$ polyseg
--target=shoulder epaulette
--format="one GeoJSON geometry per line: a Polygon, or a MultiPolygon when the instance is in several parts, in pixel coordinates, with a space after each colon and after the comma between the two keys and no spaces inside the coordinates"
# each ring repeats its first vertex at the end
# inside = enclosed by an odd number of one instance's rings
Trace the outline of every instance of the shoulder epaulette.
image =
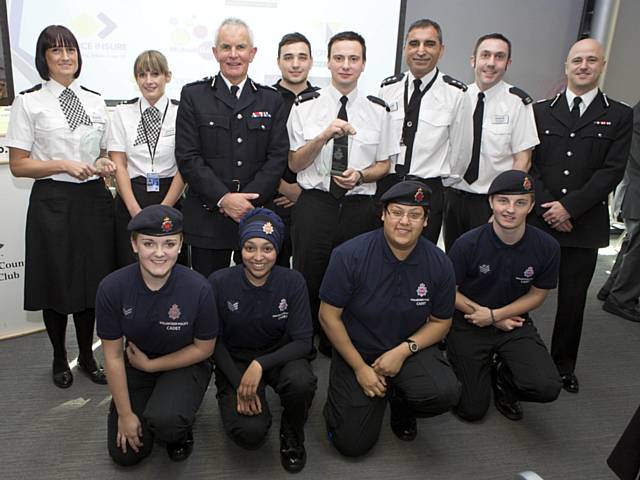
{"type": "Polygon", "coordinates": [[[533,99],[526,92],[519,88],[514,86],[513,86],[509,88],[509,92],[519,97],[525,105],[530,105],[533,101],[533,99]]]}
{"type": "Polygon", "coordinates": [[[401,72],[402,73],[385,78],[381,83],[380,87],[382,87],[396,83],[402,80],[403,79],[405,74],[401,72]]]}
{"type": "Polygon", "coordinates": [[[546,99],[551,102],[549,106],[550,107],[554,107],[554,106],[558,101],[560,98],[562,94],[563,93],[557,93],[554,98],[552,98],[546,99]]]}
{"type": "Polygon", "coordinates": [[[101,94],[100,93],[93,90],[87,88],[83,86],[80,86],[80,88],[91,93],[95,94],[99,96],[101,96],[101,94]]]}
{"type": "Polygon", "coordinates": [[[309,100],[315,99],[316,98],[320,96],[320,95],[321,94],[316,91],[312,91],[312,92],[303,93],[296,98],[295,104],[298,105],[309,100]]]}
{"type": "Polygon", "coordinates": [[[185,87],[198,84],[205,83],[211,83],[211,82],[213,79],[213,77],[209,76],[186,84],[185,83],[185,87]]]}
{"type": "Polygon", "coordinates": [[[378,97],[372,95],[368,95],[367,98],[368,100],[385,108],[387,112],[391,111],[388,105],[385,101],[378,97]]]}
{"type": "Polygon", "coordinates": [[[175,105],[179,105],[180,102],[178,100],[172,99],[170,100],[171,104],[175,105]]]}
{"type": "Polygon", "coordinates": [[[460,89],[464,92],[466,92],[468,88],[466,84],[448,75],[443,75],[443,81],[448,84],[460,89]]]}
{"type": "Polygon", "coordinates": [[[120,102],[120,104],[134,104],[138,101],[139,97],[136,97],[129,100],[125,100],[120,102]]]}
{"type": "Polygon", "coordinates": [[[262,84],[255,82],[252,81],[252,85],[253,85],[257,88],[261,88],[278,92],[278,90],[274,87],[270,85],[262,84]]]}
{"type": "Polygon", "coordinates": [[[42,88],[42,84],[40,83],[41,84],[37,84],[30,88],[26,90],[20,92],[21,96],[22,94],[31,93],[39,90],[42,88]]]}

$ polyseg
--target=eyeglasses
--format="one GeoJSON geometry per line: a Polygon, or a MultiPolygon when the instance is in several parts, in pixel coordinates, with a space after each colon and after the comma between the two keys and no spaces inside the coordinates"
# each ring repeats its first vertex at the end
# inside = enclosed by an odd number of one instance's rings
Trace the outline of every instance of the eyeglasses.
{"type": "Polygon", "coordinates": [[[424,219],[424,215],[422,211],[410,211],[406,212],[402,210],[398,209],[392,209],[394,208],[386,210],[392,219],[397,220],[401,220],[406,215],[410,222],[419,222],[424,219]]]}

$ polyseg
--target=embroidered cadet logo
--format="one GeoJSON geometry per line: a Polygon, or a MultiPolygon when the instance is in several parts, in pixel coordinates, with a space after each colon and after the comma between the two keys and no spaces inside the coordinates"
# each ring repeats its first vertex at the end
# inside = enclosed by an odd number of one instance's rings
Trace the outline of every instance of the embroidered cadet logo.
{"type": "Polygon", "coordinates": [[[172,230],[173,226],[171,219],[169,217],[165,216],[163,219],[161,226],[163,232],[168,232],[172,230]]]}
{"type": "Polygon", "coordinates": [[[416,291],[417,295],[422,298],[423,297],[425,297],[428,292],[427,293],[427,288],[424,283],[420,283],[416,291]]]}
{"type": "Polygon", "coordinates": [[[424,198],[423,188],[418,188],[414,196],[415,201],[418,202],[422,202],[424,198]]]}
{"type": "Polygon", "coordinates": [[[169,310],[168,313],[169,318],[174,321],[180,318],[181,314],[181,313],[180,309],[177,304],[173,304],[169,310]]]}
{"type": "Polygon", "coordinates": [[[280,302],[278,307],[281,312],[287,310],[288,306],[288,305],[285,298],[282,298],[280,302]]]}
{"type": "Polygon", "coordinates": [[[524,271],[524,276],[527,278],[531,278],[534,274],[535,273],[533,268],[534,267],[530,266],[524,271]]]}
{"type": "Polygon", "coordinates": [[[274,230],[273,226],[271,222],[267,222],[263,225],[262,230],[263,232],[268,235],[273,234],[274,230]]]}
{"type": "Polygon", "coordinates": [[[227,302],[227,306],[229,310],[229,311],[233,312],[238,310],[239,306],[239,301],[233,302],[232,302],[228,300],[227,302]]]}
{"type": "Polygon", "coordinates": [[[123,306],[122,311],[123,315],[128,318],[129,317],[132,315],[133,311],[133,307],[131,307],[123,306]]]}
{"type": "Polygon", "coordinates": [[[483,274],[487,274],[491,272],[491,268],[490,265],[486,264],[481,264],[483,265],[479,265],[479,272],[483,274]]]}

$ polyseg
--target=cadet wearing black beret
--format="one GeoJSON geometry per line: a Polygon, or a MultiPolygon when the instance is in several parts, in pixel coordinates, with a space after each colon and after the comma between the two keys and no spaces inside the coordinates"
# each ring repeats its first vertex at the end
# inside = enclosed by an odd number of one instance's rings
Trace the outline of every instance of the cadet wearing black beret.
{"type": "Polygon", "coordinates": [[[163,442],[171,459],[177,461],[186,459],[192,451],[193,444],[192,425],[209,383],[212,372],[211,358],[218,333],[218,319],[211,287],[201,275],[176,263],[182,244],[182,213],[171,207],[157,204],[145,208],[129,222],[128,229],[131,233],[131,245],[138,258],[138,262],[119,269],[106,277],[99,286],[96,302],[97,332],[102,341],[109,388],[113,397],[108,417],[107,445],[109,453],[116,463],[127,466],[137,463],[151,453],[155,439],[163,442]]]}
{"type": "Polygon", "coordinates": [[[528,313],[542,304],[550,289],[556,288],[560,256],[559,245],[552,237],[538,229],[526,224],[527,215],[534,206],[534,191],[530,175],[516,169],[501,173],[495,178],[488,191],[493,221],[463,234],[453,245],[449,254],[455,270],[457,289],[453,327],[448,336],[448,356],[462,385],[462,396],[455,413],[468,421],[480,420],[488,409],[493,386],[495,405],[500,412],[511,420],[520,420],[523,414],[518,400],[549,402],[557,399],[561,386],[560,376],[528,313]],[[492,362],[496,354],[499,361],[492,362]]]}
{"type": "Polygon", "coordinates": [[[451,264],[442,251],[421,235],[427,220],[430,191],[422,182],[406,181],[393,186],[380,198],[384,204],[383,228],[361,235],[343,244],[334,250],[320,290],[320,321],[334,348],[327,400],[324,411],[330,440],[339,452],[347,456],[359,456],[371,449],[378,439],[387,402],[391,404],[391,429],[401,440],[412,441],[417,433],[416,417],[428,417],[444,413],[458,402],[460,386],[452,370],[437,346],[449,329],[454,308],[455,280],[451,264]]]}

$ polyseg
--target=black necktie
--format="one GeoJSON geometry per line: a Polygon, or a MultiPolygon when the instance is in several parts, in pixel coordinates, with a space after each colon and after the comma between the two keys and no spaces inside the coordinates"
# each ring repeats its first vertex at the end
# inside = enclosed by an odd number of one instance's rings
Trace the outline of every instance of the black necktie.
{"type": "Polygon", "coordinates": [[[477,103],[473,115],[473,142],[471,160],[469,165],[464,175],[464,180],[469,184],[471,184],[477,180],[479,175],[479,167],[482,131],[483,116],[484,110],[484,100],[485,94],[479,91],[477,103]]]}
{"type": "Polygon", "coordinates": [[[67,120],[69,126],[72,131],[82,124],[90,126],[92,125],[91,120],[87,114],[75,93],[70,88],[65,88],[59,96],[59,101],[63,112],[67,120]]]}
{"type": "Polygon", "coordinates": [[[238,100],[238,96],[239,86],[235,85],[233,85],[230,87],[230,91],[233,98],[234,102],[237,102],[238,100]]]}
{"type": "MultiPolygon", "coordinates": [[[[348,136],[345,135],[334,139],[331,170],[342,172],[348,168],[348,136]]],[[[347,190],[341,187],[334,181],[333,176],[331,176],[330,187],[330,193],[337,199],[338,199],[344,196],[347,190]]],[[[345,95],[340,98],[341,106],[337,118],[345,121],[348,121],[346,106],[348,99],[345,95]]]]}
{"type": "Polygon", "coordinates": [[[134,146],[145,143],[147,143],[152,151],[154,151],[159,137],[162,123],[159,110],[153,106],[149,106],[142,114],[138,125],[136,138],[134,142],[134,146]]]}
{"type": "Polygon", "coordinates": [[[575,96],[573,100],[573,106],[571,110],[572,125],[576,125],[580,118],[580,105],[583,99],[579,96],[575,96]]]}
{"type": "Polygon", "coordinates": [[[414,87],[409,103],[409,111],[417,107],[419,108],[419,104],[421,96],[420,95],[420,87],[422,83],[421,79],[416,78],[413,82],[414,87]]]}

